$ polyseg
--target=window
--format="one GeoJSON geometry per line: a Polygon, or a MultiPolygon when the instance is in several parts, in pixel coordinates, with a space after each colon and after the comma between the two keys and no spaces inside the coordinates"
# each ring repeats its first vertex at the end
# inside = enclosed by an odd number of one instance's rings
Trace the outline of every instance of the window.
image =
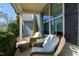
{"type": "Polygon", "coordinates": [[[43,33],[45,34],[49,34],[49,8],[48,8],[42,13],[42,17],[43,27],[43,33]]]}
{"type": "Polygon", "coordinates": [[[42,19],[43,19],[43,30],[44,30],[44,34],[49,34],[49,29],[52,34],[54,34],[54,35],[63,35],[63,4],[62,3],[54,3],[49,5],[50,6],[50,9],[49,8],[45,10],[44,13],[42,13],[42,19]],[[50,11],[50,13],[49,12],[50,11]],[[48,9],[49,9],[49,10],[48,9]],[[49,14],[50,14],[50,15],[49,14]],[[49,18],[50,17],[50,18],[49,18]],[[50,24],[49,24],[50,23],[50,24]]]}
{"type": "Polygon", "coordinates": [[[51,4],[50,7],[50,11],[52,13],[50,13],[52,21],[51,19],[51,28],[52,34],[61,35],[63,35],[63,14],[62,10],[63,12],[62,4],[58,4],[56,2],[55,4],[51,4]]]}

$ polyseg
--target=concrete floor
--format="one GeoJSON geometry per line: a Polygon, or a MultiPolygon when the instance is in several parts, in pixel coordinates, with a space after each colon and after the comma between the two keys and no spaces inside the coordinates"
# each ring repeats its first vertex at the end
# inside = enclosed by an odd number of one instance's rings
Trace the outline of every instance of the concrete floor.
{"type": "Polygon", "coordinates": [[[15,56],[29,56],[30,54],[31,49],[27,49],[29,50],[26,50],[22,52],[21,52],[18,50],[16,51],[15,56]]]}
{"type": "Polygon", "coordinates": [[[64,47],[59,55],[60,56],[79,56],[79,46],[74,45],[70,43],[66,42],[65,46],[64,47]]]}
{"type": "MultiPolygon", "coordinates": [[[[74,45],[67,42],[66,43],[64,47],[59,55],[60,56],[79,56],[79,46],[74,45]]],[[[28,56],[30,53],[31,49],[27,50],[26,50],[22,52],[21,52],[18,50],[16,51],[15,56],[28,56]]]]}

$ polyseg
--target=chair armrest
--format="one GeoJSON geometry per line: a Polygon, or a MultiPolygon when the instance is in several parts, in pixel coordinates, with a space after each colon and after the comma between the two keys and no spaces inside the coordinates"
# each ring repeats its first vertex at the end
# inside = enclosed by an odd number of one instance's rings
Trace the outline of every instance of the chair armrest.
{"type": "Polygon", "coordinates": [[[35,47],[42,47],[43,46],[43,42],[39,42],[38,44],[38,42],[34,42],[32,46],[35,47]]]}
{"type": "Polygon", "coordinates": [[[41,37],[30,37],[30,39],[39,39],[43,37],[41,37]]]}
{"type": "Polygon", "coordinates": [[[36,38],[30,38],[29,40],[31,43],[36,42],[36,38]]]}

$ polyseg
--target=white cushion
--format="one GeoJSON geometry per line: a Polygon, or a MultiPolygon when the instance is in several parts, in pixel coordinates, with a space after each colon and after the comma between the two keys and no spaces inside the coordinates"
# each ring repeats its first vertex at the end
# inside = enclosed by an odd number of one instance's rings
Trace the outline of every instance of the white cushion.
{"type": "Polygon", "coordinates": [[[43,44],[43,48],[49,40],[51,35],[53,34],[49,34],[45,39],[44,43],[43,44]]]}
{"type": "Polygon", "coordinates": [[[56,36],[52,35],[50,39],[43,48],[46,52],[53,52],[55,49],[59,41],[59,38],[56,36]]]}
{"type": "Polygon", "coordinates": [[[16,43],[16,48],[20,45],[25,44],[30,42],[27,41],[21,41],[16,43]]]}
{"type": "Polygon", "coordinates": [[[39,47],[32,47],[31,53],[32,52],[44,52],[43,48],[39,47]]]}
{"type": "Polygon", "coordinates": [[[33,37],[35,38],[40,36],[40,32],[36,32],[33,37]]]}

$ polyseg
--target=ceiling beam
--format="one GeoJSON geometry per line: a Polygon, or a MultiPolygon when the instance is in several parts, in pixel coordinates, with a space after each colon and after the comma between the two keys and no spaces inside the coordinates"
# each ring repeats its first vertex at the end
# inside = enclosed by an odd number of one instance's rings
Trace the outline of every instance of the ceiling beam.
{"type": "Polygon", "coordinates": [[[16,11],[18,14],[18,12],[20,13],[24,12],[22,10],[21,4],[19,3],[12,3],[12,4],[16,11]]]}

